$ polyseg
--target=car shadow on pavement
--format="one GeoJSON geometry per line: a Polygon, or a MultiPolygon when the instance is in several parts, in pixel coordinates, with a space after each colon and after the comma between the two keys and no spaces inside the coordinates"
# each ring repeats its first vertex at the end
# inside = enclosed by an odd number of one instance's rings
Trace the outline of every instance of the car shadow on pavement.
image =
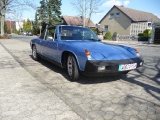
{"type": "Polygon", "coordinates": [[[113,76],[93,76],[95,77],[87,76],[82,76],[81,74],[81,76],[77,82],[81,84],[94,84],[103,83],[116,81],[120,79],[121,77],[121,75],[113,76]]]}
{"type": "MultiPolygon", "coordinates": [[[[86,76],[80,75],[79,79],[76,81],[74,82],[77,82],[81,84],[95,84],[109,82],[115,81],[120,79],[121,77],[121,75],[115,76],[93,76],[95,77],[90,76],[86,76]]],[[[63,77],[69,81],[71,81],[69,78],[67,71],[67,69],[63,68],[61,68],[43,59],[42,58],[39,62],[38,60],[39,63],[48,68],[54,72],[56,73],[60,73],[63,77]]],[[[28,55],[32,58],[33,59],[32,55],[28,55]]]]}
{"type": "Polygon", "coordinates": [[[57,73],[60,73],[67,79],[69,79],[69,77],[67,78],[67,73],[66,69],[62,68],[60,68],[60,67],[53,64],[43,59],[42,58],[39,62],[38,60],[39,63],[53,71],[57,73]]]}
{"type": "MultiPolygon", "coordinates": [[[[156,63],[154,67],[155,67],[156,71],[158,71],[157,74],[154,75],[150,74],[145,74],[145,69],[149,69],[147,66],[142,66],[145,68],[141,71],[138,69],[135,71],[139,74],[132,75],[132,78],[131,76],[127,77],[129,76],[123,76],[125,75],[122,76],[124,81],[126,81],[137,85],[143,87],[144,90],[153,97],[159,101],[160,101],[160,86],[159,88],[160,84],[160,66],[159,68],[160,64],[160,58],[157,62],[156,60],[156,63]],[[142,78],[143,76],[143,80],[142,78]]],[[[150,68],[150,70],[151,69],[153,68],[150,68]]]]}

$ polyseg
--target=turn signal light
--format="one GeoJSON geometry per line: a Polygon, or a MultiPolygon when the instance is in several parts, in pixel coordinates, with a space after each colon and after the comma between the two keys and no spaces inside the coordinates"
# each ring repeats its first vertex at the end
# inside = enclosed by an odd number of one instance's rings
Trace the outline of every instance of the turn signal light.
{"type": "Polygon", "coordinates": [[[137,49],[134,50],[136,51],[134,52],[139,53],[137,49]]]}
{"type": "Polygon", "coordinates": [[[87,50],[85,50],[85,52],[86,56],[90,56],[90,52],[87,50]]]}

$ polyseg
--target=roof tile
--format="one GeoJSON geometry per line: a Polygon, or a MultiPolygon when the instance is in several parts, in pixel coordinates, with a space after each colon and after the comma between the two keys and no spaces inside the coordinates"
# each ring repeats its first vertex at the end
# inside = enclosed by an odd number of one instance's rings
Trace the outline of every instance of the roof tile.
{"type": "MultiPolygon", "coordinates": [[[[66,22],[68,25],[79,26],[83,26],[81,17],[67,16],[63,16],[63,18],[66,22]]],[[[95,25],[90,19],[89,25],[87,26],[91,27],[95,27],[95,25]]],[[[86,26],[89,20],[89,18],[86,18],[85,20],[86,26]]]]}
{"type": "Polygon", "coordinates": [[[151,13],[142,11],[129,8],[128,8],[121,6],[116,6],[116,7],[128,16],[131,20],[136,22],[137,21],[148,21],[152,22],[150,21],[155,22],[160,22],[160,19],[158,17],[151,13]]]}
{"type": "Polygon", "coordinates": [[[147,22],[160,22],[160,18],[159,18],[153,14],[151,13],[142,11],[129,8],[123,7],[125,6],[120,6],[114,5],[108,13],[101,19],[99,23],[101,23],[103,19],[107,16],[112,9],[116,7],[118,9],[122,12],[128,17],[133,21],[131,22],[149,21],[147,22]]]}

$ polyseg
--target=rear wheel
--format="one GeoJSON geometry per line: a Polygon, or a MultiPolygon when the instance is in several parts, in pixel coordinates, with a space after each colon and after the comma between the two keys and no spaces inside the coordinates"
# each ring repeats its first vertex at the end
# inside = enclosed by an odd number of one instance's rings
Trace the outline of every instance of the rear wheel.
{"type": "Polygon", "coordinates": [[[37,50],[35,44],[32,49],[32,55],[34,60],[39,61],[41,59],[39,55],[37,54],[37,50]]]}
{"type": "Polygon", "coordinates": [[[67,68],[68,74],[71,80],[72,81],[76,81],[79,77],[79,72],[77,63],[75,57],[71,54],[68,55],[67,64],[67,68]]]}

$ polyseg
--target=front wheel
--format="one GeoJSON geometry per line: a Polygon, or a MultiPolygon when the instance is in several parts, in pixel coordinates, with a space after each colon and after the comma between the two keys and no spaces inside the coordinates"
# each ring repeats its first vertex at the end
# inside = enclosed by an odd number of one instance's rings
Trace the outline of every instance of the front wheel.
{"type": "Polygon", "coordinates": [[[40,60],[40,56],[37,54],[37,50],[35,44],[32,49],[32,55],[34,60],[39,61],[40,60]]]}
{"type": "Polygon", "coordinates": [[[72,81],[76,81],[79,77],[79,72],[78,68],[75,57],[71,54],[69,54],[67,61],[67,68],[68,74],[71,80],[72,81]]]}

